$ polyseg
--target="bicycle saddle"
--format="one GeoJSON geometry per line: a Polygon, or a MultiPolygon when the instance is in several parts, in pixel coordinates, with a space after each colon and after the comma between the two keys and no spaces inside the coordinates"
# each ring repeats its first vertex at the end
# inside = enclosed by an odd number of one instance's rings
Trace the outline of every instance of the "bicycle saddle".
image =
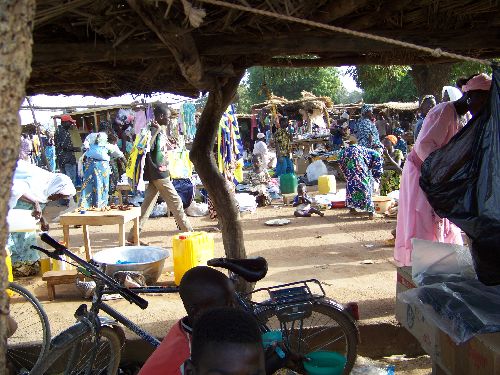
{"type": "Polygon", "coordinates": [[[207,264],[208,266],[224,268],[240,276],[244,279],[249,282],[256,282],[262,279],[266,276],[268,269],[268,265],[266,260],[262,257],[258,257],[254,258],[244,259],[220,258],[215,258],[208,261],[207,264]]]}

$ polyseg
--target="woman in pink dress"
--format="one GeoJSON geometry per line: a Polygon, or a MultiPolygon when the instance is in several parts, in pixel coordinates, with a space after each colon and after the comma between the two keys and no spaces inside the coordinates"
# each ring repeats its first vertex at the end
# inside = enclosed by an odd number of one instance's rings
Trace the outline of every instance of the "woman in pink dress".
{"type": "Polygon", "coordinates": [[[419,184],[422,163],[431,153],[447,144],[450,140],[461,128],[460,117],[469,111],[475,116],[483,107],[486,103],[491,84],[491,79],[484,74],[473,77],[463,88],[465,95],[454,102],[442,102],[430,110],[425,119],[418,138],[413,149],[408,156],[403,171],[401,182],[394,258],[399,265],[411,265],[411,256],[412,248],[411,239],[415,238],[445,243],[462,244],[462,238],[460,229],[446,219],[442,219],[435,214],[419,184]]]}

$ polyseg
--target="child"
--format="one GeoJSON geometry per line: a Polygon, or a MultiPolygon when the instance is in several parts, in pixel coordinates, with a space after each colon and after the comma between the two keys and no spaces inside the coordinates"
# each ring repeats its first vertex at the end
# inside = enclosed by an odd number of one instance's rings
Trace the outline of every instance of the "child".
{"type": "Polygon", "coordinates": [[[188,316],[178,321],[170,330],[160,345],[148,359],[140,370],[139,375],[154,374],[181,374],[181,368],[184,362],[190,355],[192,327],[198,317],[208,309],[220,307],[230,307],[235,306],[234,291],[231,281],[222,273],[210,267],[195,267],[185,273],[181,281],[179,292],[188,316]]]}
{"type": "Polygon", "coordinates": [[[294,216],[299,217],[311,217],[313,213],[322,217],[325,215],[321,211],[316,208],[311,206],[312,202],[310,198],[307,194],[307,189],[305,183],[300,183],[298,186],[298,194],[295,198],[293,202],[293,207],[297,207],[294,213],[294,216]]]}
{"type": "MultiPolygon", "coordinates": [[[[220,308],[207,312],[199,318],[195,325],[193,334],[191,358],[185,362],[185,375],[192,375],[219,374],[230,375],[266,375],[265,359],[261,336],[258,325],[253,316],[241,310],[226,308],[220,308]]],[[[163,369],[162,373],[169,373],[163,369]]]]}

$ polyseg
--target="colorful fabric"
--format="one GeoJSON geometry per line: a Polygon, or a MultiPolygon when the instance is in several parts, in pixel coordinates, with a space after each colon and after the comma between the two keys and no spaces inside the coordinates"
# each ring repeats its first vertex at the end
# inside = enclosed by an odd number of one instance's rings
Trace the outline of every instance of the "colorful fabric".
{"type": "Polygon", "coordinates": [[[79,206],[84,209],[95,208],[105,208],[108,204],[109,183],[110,177],[110,167],[108,161],[100,160],[96,160],[91,158],[87,158],[84,163],[84,176],[81,191],[79,206]]]}
{"type": "Polygon", "coordinates": [[[399,190],[400,186],[400,175],[397,171],[393,170],[384,170],[384,171],[381,177],[380,183],[380,187],[381,195],[385,196],[391,192],[397,190],[399,190]]]}
{"type": "Polygon", "coordinates": [[[30,159],[31,154],[32,150],[32,144],[31,140],[27,139],[28,138],[21,137],[20,150],[19,155],[19,159],[27,161],[31,160],[30,159]]]}
{"type": "Polygon", "coordinates": [[[389,140],[394,145],[398,144],[397,143],[397,139],[398,140],[396,136],[394,135],[387,135],[385,138],[389,140]]]}
{"type": "Polygon", "coordinates": [[[278,177],[284,174],[289,174],[294,173],[294,166],[292,161],[290,157],[288,156],[280,156],[282,157],[278,157],[278,158],[275,170],[275,176],[278,177]]]}
{"type": "Polygon", "coordinates": [[[411,265],[411,256],[412,250],[411,239],[416,238],[438,242],[462,244],[461,230],[446,219],[441,219],[435,214],[419,184],[422,163],[431,153],[447,144],[450,140],[460,129],[459,117],[452,102],[444,102],[432,108],[425,118],[421,131],[412,151],[408,156],[403,169],[398,206],[398,215],[394,258],[399,265],[407,266],[411,265]]]}
{"type": "Polygon", "coordinates": [[[364,211],[370,212],[374,212],[374,205],[372,199],[373,183],[375,179],[379,179],[383,171],[382,158],[378,152],[358,145],[352,145],[339,151],[339,159],[340,167],[347,181],[346,192],[346,206],[364,211]]]}
{"type": "Polygon", "coordinates": [[[360,118],[357,122],[354,135],[355,135],[357,139],[360,146],[373,149],[382,147],[378,131],[374,123],[370,119],[364,118],[360,118]]]}
{"type": "Polygon", "coordinates": [[[56,155],[55,146],[53,145],[49,145],[45,147],[45,154],[47,161],[48,165],[47,166],[49,171],[51,172],[55,172],[56,170],[56,155]]]}
{"type": "Polygon", "coordinates": [[[196,108],[194,104],[190,102],[185,102],[181,107],[182,120],[184,129],[183,133],[187,136],[187,138],[191,140],[194,139],[196,132],[196,120],[195,118],[196,108]]]}
{"type": "Polygon", "coordinates": [[[286,128],[280,128],[276,130],[274,135],[276,151],[278,159],[280,156],[289,157],[292,151],[291,136],[286,128]]]}

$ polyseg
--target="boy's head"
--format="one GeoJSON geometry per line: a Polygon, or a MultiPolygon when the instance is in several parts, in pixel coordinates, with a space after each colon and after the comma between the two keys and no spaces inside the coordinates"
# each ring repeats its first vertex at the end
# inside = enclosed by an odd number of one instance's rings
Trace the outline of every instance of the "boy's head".
{"type": "Polygon", "coordinates": [[[307,188],[306,184],[302,183],[300,183],[299,185],[298,183],[297,191],[298,195],[303,195],[307,194],[307,188]]]}
{"type": "Polygon", "coordinates": [[[244,311],[230,308],[220,308],[208,311],[197,320],[193,331],[191,353],[191,359],[186,362],[186,375],[265,375],[265,362],[261,334],[256,321],[253,316],[244,311]]]}
{"type": "Polygon", "coordinates": [[[231,307],[235,306],[234,288],[231,281],[222,273],[212,268],[204,266],[200,266],[191,269],[186,272],[181,280],[179,292],[188,316],[190,323],[193,324],[200,315],[207,310],[222,307],[231,307]]]}

